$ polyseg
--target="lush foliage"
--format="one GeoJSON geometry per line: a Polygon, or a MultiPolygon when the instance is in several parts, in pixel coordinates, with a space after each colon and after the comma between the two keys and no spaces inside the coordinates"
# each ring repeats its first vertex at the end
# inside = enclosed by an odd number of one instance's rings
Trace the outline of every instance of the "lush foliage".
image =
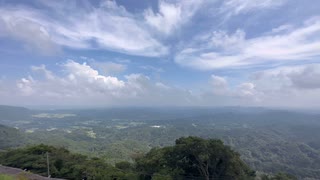
{"type": "MultiPolygon", "coordinates": [[[[116,180],[123,179],[139,179],[143,180],[154,179],[202,179],[206,180],[213,179],[241,179],[248,180],[256,178],[255,172],[248,167],[240,158],[239,154],[229,147],[224,145],[222,141],[214,139],[204,139],[197,137],[178,138],[175,145],[161,148],[154,148],[145,155],[140,154],[134,157],[136,161],[132,163],[124,161],[116,163],[114,167],[107,163],[102,159],[98,158],[90,158],[84,155],[71,153],[64,148],[58,148],[41,144],[41,145],[9,150],[5,152],[0,152],[0,164],[13,167],[24,169],[40,175],[47,176],[47,152],[49,155],[50,173],[52,177],[71,179],[106,180],[111,179],[116,180]]],[[[264,174],[256,176],[262,180],[294,180],[295,178],[286,174],[280,173],[273,176],[264,174]]],[[[2,177],[9,179],[11,177],[3,175],[2,177]]]]}
{"type": "Polygon", "coordinates": [[[49,153],[50,166],[50,170],[52,177],[58,177],[70,179],[81,179],[85,178],[90,179],[139,179],[146,179],[166,176],[167,178],[178,179],[184,179],[188,177],[207,179],[225,178],[234,179],[249,179],[255,176],[255,173],[240,159],[239,154],[230,149],[228,146],[223,145],[222,141],[213,139],[207,140],[196,137],[178,138],[175,146],[154,149],[145,155],[137,159],[136,168],[133,164],[124,161],[116,163],[115,167],[110,165],[98,158],[89,158],[83,155],[70,153],[69,151],[63,148],[57,148],[45,145],[41,145],[12,150],[2,153],[0,157],[0,163],[4,165],[26,169],[41,175],[47,175],[47,161],[46,154],[49,153]]]}
{"type": "Polygon", "coordinates": [[[102,160],[98,158],[89,158],[86,156],[78,154],[72,154],[67,150],[63,148],[57,148],[50,146],[42,145],[38,145],[19,149],[11,150],[7,152],[3,152],[0,157],[0,163],[7,166],[16,167],[28,170],[35,173],[45,176],[47,175],[47,168],[46,153],[49,153],[50,167],[50,172],[52,177],[57,177],[69,179],[81,179],[85,178],[90,179],[129,179],[136,178],[134,174],[129,171],[124,172],[108,164],[102,160]]]}
{"type": "Polygon", "coordinates": [[[156,147],[174,146],[174,140],[181,137],[192,136],[221,139],[227,145],[241,154],[241,159],[253,169],[259,172],[274,174],[280,171],[295,175],[300,179],[307,178],[320,179],[320,125],[320,114],[270,110],[255,108],[204,108],[174,108],[170,109],[124,108],[84,110],[66,110],[42,111],[26,110],[22,108],[4,107],[4,111],[0,111],[0,123],[13,127],[18,127],[19,131],[13,128],[1,127],[6,133],[0,137],[2,149],[19,146],[25,144],[37,144],[42,143],[59,147],[64,147],[72,151],[92,157],[98,157],[113,165],[122,161],[133,163],[135,158],[156,147]],[[74,114],[75,116],[62,116],[66,114],[74,114]]]}
{"type": "Polygon", "coordinates": [[[25,138],[22,133],[17,130],[13,128],[7,127],[0,124],[0,150],[3,149],[9,148],[16,147],[20,146],[24,144],[26,139],[25,138]]]}
{"type": "Polygon", "coordinates": [[[230,149],[229,147],[224,145],[222,141],[213,139],[207,140],[196,137],[189,137],[187,138],[180,138],[176,140],[175,146],[157,149],[153,149],[142,158],[138,159],[137,164],[137,168],[142,171],[144,171],[147,176],[169,176],[173,179],[199,178],[199,177],[207,180],[212,179],[252,179],[255,177],[255,173],[241,160],[239,154],[230,149]]]}

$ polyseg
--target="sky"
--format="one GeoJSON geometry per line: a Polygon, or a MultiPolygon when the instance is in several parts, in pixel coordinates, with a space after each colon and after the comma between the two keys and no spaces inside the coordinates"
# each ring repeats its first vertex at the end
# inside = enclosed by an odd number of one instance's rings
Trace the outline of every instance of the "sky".
{"type": "Polygon", "coordinates": [[[27,106],[111,107],[116,106],[246,106],[300,108],[320,108],[320,1],[308,0],[147,0],[132,1],[120,0],[111,1],[105,0],[55,0],[0,0],[0,104],[27,106]]]}

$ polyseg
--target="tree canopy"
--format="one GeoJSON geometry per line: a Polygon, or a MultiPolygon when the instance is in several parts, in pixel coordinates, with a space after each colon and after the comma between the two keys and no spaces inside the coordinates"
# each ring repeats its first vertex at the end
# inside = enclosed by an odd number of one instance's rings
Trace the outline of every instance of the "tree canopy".
{"type": "Polygon", "coordinates": [[[166,176],[173,179],[187,179],[200,178],[208,180],[211,179],[253,179],[255,176],[255,172],[248,167],[240,158],[240,155],[227,146],[225,146],[221,140],[211,139],[208,140],[197,137],[184,137],[176,140],[175,146],[156,149],[153,149],[143,157],[137,160],[137,169],[144,172],[145,176],[145,179],[150,179],[154,176],[166,176]]]}
{"type": "MultiPolygon", "coordinates": [[[[154,148],[144,155],[137,156],[134,163],[124,161],[116,163],[115,166],[109,164],[104,160],[96,157],[91,158],[84,155],[71,153],[67,149],[44,145],[43,144],[0,152],[0,164],[7,166],[15,167],[27,170],[40,175],[47,176],[47,163],[46,154],[49,153],[50,167],[50,173],[52,177],[69,179],[104,180],[112,179],[113,180],[137,179],[146,180],[155,180],[159,179],[163,180],[184,179],[198,179],[209,180],[213,179],[238,180],[248,180],[256,178],[256,173],[252,170],[240,159],[240,155],[228,146],[224,145],[222,141],[217,139],[204,139],[197,137],[183,137],[176,140],[175,145],[161,148],[154,148]]],[[[268,180],[290,180],[295,178],[286,174],[280,173],[274,176],[263,174],[259,179],[268,180]]]]}

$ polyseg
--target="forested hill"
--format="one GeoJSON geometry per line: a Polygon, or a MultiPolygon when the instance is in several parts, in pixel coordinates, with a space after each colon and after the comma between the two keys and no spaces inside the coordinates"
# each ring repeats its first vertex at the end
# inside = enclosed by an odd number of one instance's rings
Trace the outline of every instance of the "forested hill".
{"type": "MultiPolygon", "coordinates": [[[[112,165],[122,161],[135,162],[134,155],[147,153],[153,148],[171,146],[175,144],[174,140],[181,137],[194,136],[210,139],[220,139],[234,150],[240,153],[241,159],[253,169],[259,172],[274,174],[280,171],[292,174],[301,179],[320,179],[320,173],[320,115],[313,113],[294,112],[281,110],[274,110],[259,108],[243,108],[237,107],[215,108],[124,108],[90,109],[44,110],[30,110],[22,108],[9,107],[10,111],[1,111],[4,115],[0,114],[0,123],[6,126],[0,126],[0,149],[22,147],[27,144],[37,144],[42,143],[58,147],[64,147],[73,152],[81,153],[90,157],[98,157],[112,165]]],[[[7,106],[1,106],[7,110],[7,106]]]]}
{"type": "Polygon", "coordinates": [[[4,149],[18,147],[25,144],[26,143],[26,139],[24,133],[23,133],[18,130],[14,128],[8,127],[0,124],[0,150],[2,150],[4,149]]]}
{"type": "Polygon", "coordinates": [[[4,105],[0,105],[0,116],[1,120],[17,120],[15,121],[29,119],[32,113],[29,109],[23,107],[9,106],[4,105]]]}
{"type": "MultiPolygon", "coordinates": [[[[47,175],[47,153],[49,158],[50,173],[52,177],[71,179],[106,180],[111,179],[115,180],[122,179],[139,179],[143,180],[156,179],[202,179],[206,180],[213,179],[252,180],[257,177],[256,173],[247,166],[240,158],[239,154],[232,150],[227,146],[223,145],[223,141],[212,139],[207,140],[196,137],[178,138],[174,146],[153,149],[145,155],[142,154],[135,157],[135,163],[123,162],[119,162],[114,166],[110,165],[103,160],[98,158],[90,158],[86,156],[78,154],[74,154],[63,148],[59,148],[43,145],[32,146],[8,151],[0,153],[0,163],[7,166],[21,168],[45,176],[47,175]]],[[[258,175],[265,180],[281,179],[286,180],[296,179],[289,175],[282,174],[278,174],[274,176],[266,175],[258,175]]]]}

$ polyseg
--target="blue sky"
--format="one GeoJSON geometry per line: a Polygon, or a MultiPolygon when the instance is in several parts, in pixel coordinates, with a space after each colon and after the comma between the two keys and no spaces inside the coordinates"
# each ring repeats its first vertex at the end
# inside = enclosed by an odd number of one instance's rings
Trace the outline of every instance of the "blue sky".
{"type": "Polygon", "coordinates": [[[0,8],[0,104],[41,106],[42,105],[65,106],[151,106],[159,105],[195,106],[251,106],[320,108],[320,92],[320,2],[308,0],[185,0],[167,0],[151,1],[147,0],[131,1],[120,0],[116,1],[79,1],[45,1],[35,0],[25,1],[1,0],[0,8]]]}

